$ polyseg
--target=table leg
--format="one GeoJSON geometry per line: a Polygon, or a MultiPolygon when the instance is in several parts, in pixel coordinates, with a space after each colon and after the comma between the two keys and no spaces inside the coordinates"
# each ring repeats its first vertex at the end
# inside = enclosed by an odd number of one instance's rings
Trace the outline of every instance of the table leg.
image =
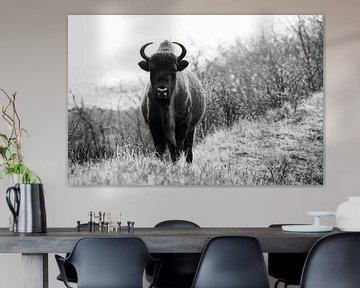
{"type": "Polygon", "coordinates": [[[23,284],[23,288],[48,288],[48,254],[38,254],[22,253],[22,262],[23,284]]]}

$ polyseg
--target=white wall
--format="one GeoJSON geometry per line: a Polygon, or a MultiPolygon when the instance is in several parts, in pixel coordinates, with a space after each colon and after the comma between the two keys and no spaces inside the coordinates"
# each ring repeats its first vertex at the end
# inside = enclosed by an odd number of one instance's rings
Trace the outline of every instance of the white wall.
{"type": "MultiPolygon", "coordinates": [[[[357,183],[360,176],[360,128],[360,99],[359,95],[360,77],[360,38],[359,1],[314,0],[210,1],[167,1],[140,1],[52,0],[0,0],[0,86],[10,92],[17,91],[19,110],[24,125],[31,135],[24,143],[24,153],[27,163],[41,176],[46,188],[48,226],[74,226],[77,219],[85,220],[88,210],[104,210],[123,213],[125,220],[134,220],[137,226],[151,226],[165,218],[185,218],[196,221],[202,226],[265,226],[277,222],[308,222],[312,220],[306,215],[306,210],[333,210],[349,195],[360,195],[357,183]],[[177,14],[307,14],[325,14],[326,41],[357,33],[357,40],[341,41],[326,45],[325,78],[325,156],[325,185],[321,187],[76,187],[68,187],[67,182],[67,14],[138,14],[170,13],[177,14]]],[[[20,255],[1,254],[0,259],[0,277],[3,287],[20,287],[20,255]]],[[[8,225],[8,209],[5,202],[5,192],[8,182],[4,179],[0,184],[3,196],[0,202],[0,227],[8,225]]],[[[54,258],[50,254],[50,287],[62,287],[54,278],[57,273],[54,258]]],[[[333,219],[327,223],[336,224],[333,219]]]]}

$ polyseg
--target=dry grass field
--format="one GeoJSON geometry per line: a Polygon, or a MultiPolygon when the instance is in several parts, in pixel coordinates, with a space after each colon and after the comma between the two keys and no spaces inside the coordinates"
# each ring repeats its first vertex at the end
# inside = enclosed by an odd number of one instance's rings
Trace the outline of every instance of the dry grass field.
{"type": "MultiPolygon", "coordinates": [[[[183,157],[178,163],[173,164],[169,161],[160,161],[150,152],[145,156],[128,146],[118,147],[115,156],[96,161],[91,161],[83,163],[69,163],[69,181],[71,185],[318,185],[323,183],[323,94],[319,92],[301,103],[295,112],[288,109],[284,118],[278,121],[272,121],[273,116],[271,111],[262,119],[256,121],[242,120],[238,122],[230,128],[222,128],[207,137],[194,148],[194,161],[192,165],[187,164],[183,157]]],[[[147,141],[151,141],[148,136],[147,141]]],[[[145,131],[146,127],[142,127],[145,131]]]]}

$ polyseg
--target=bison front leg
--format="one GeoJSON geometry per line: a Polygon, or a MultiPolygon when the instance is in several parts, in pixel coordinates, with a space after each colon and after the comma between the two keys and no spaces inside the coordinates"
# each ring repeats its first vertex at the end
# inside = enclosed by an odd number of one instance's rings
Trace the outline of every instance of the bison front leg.
{"type": "Polygon", "coordinates": [[[163,157],[165,152],[166,144],[164,143],[157,143],[159,144],[155,144],[155,149],[156,153],[155,151],[157,157],[161,160],[163,160],[163,157]]]}
{"type": "Polygon", "coordinates": [[[171,158],[173,163],[175,163],[179,160],[180,156],[179,150],[177,148],[171,141],[168,141],[167,144],[170,152],[171,158]]]}
{"type": "Polygon", "coordinates": [[[154,144],[155,148],[156,156],[162,160],[163,160],[163,156],[165,152],[166,146],[166,138],[164,132],[163,133],[162,129],[159,129],[159,125],[156,125],[156,123],[149,123],[150,129],[154,144]]]}
{"type": "Polygon", "coordinates": [[[191,163],[192,159],[192,155],[190,156],[191,160],[190,162],[188,161],[187,142],[187,135],[191,134],[191,131],[188,131],[188,125],[189,121],[188,117],[184,117],[182,118],[177,120],[176,131],[176,145],[178,149],[179,153],[184,152],[186,159],[187,163],[191,163]]]}

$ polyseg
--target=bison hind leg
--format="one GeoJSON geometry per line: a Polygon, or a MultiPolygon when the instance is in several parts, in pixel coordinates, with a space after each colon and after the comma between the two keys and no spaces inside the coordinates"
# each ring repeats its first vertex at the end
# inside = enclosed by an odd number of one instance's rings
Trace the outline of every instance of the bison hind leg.
{"type": "Polygon", "coordinates": [[[184,145],[184,149],[186,157],[186,162],[188,163],[192,163],[193,161],[193,156],[192,149],[194,137],[194,134],[195,130],[189,130],[185,139],[184,145]]]}
{"type": "Polygon", "coordinates": [[[187,151],[186,156],[186,162],[190,164],[191,163],[193,162],[193,155],[191,147],[190,150],[187,151]]]}

